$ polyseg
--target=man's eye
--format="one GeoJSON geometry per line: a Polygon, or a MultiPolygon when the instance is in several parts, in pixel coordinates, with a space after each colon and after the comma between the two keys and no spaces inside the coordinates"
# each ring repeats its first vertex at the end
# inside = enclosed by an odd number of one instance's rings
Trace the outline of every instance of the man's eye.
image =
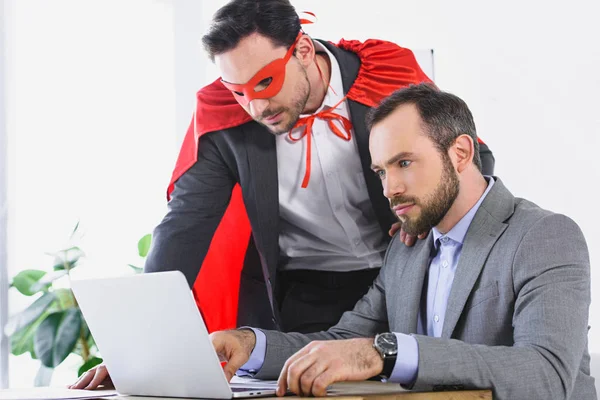
{"type": "Polygon", "coordinates": [[[382,170],[379,170],[375,171],[376,174],[380,179],[384,179],[385,177],[385,171],[382,170]]]}
{"type": "Polygon", "coordinates": [[[408,160],[403,160],[399,162],[399,164],[401,168],[405,168],[409,166],[412,162],[408,160]]]}
{"type": "Polygon", "coordinates": [[[260,91],[265,89],[269,86],[273,79],[271,78],[273,77],[268,77],[270,78],[266,78],[259,82],[255,88],[255,91],[260,91]]]}

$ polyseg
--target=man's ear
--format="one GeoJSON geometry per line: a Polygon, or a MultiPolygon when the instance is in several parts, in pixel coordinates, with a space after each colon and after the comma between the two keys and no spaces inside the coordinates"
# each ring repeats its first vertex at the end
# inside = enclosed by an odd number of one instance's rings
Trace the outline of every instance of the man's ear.
{"type": "Polygon", "coordinates": [[[304,67],[308,67],[313,61],[315,57],[316,51],[314,44],[311,38],[307,35],[303,35],[299,40],[296,46],[295,52],[295,56],[300,62],[304,67]]]}
{"type": "Polygon", "coordinates": [[[451,157],[453,160],[457,170],[460,174],[462,172],[473,163],[474,151],[474,144],[473,140],[468,134],[463,134],[456,138],[454,143],[450,149],[451,153],[451,157]]]}

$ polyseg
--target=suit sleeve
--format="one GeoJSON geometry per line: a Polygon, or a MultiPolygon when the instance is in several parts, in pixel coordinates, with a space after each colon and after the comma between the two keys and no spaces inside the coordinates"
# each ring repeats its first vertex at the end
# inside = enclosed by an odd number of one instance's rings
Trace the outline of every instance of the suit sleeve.
{"type": "Polygon", "coordinates": [[[514,287],[516,295],[513,317],[513,346],[491,346],[470,344],[457,340],[414,335],[418,342],[419,354],[418,374],[414,389],[429,390],[433,385],[458,386],[468,388],[492,388],[496,399],[570,399],[578,372],[582,355],[587,344],[588,316],[590,301],[590,270],[588,252],[584,237],[578,226],[565,216],[554,214],[543,218],[533,225],[523,238],[514,257],[512,266],[514,287]]]}
{"type": "Polygon", "coordinates": [[[153,272],[173,270],[179,270],[183,272],[190,286],[194,284],[216,229],[222,218],[229,203],[235,179],[225,162],[213,138],[214,134],[210,133],[200,137],[197,162],[176,181],[174,187],[166,216],[154,230],[152,247],[145,264],[144,272],[153,272]]]}
{"type": "Polygon", "coordinates": [[[277,379],[287,359],[303,347],[312,341],[319,340],[336,340],[363,337],[373,337],[378,333],[389,331],[385,293],[385,287],[388,251],[381,271],[368,292],[358,302],[352,311],[345,312],[338,323],[327,331],[307,334],[295,333],[286,333],[275,331],[264,331],[266,338],[266,352],[264,362],[260,371],[256,374],[256,378],[263,379],[277,379]]]}

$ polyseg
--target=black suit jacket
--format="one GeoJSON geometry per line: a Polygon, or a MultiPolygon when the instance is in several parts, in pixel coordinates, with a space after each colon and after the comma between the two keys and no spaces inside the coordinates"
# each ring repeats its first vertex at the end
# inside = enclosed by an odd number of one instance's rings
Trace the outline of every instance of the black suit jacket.
{"type": "MultiPolygon", "coordinates": [[[[277,268],[280,261],[278,240],[279,232],[279,210],[277,160],[275,136],[266,128],[253,121],[240,126],[205,134],[199,140],[198,162],[175,183],[167,215],[154,231],[152,250],[146,260],[145,272],[179,269],[184,273],[191,287],[194,283],[215,231],[228,205],[232,190],[236,182],[240,184],[244,201],[251,226],[252,233],[241,277],[238,314],[238,326],[252,326],[267,329],[278,329],[277,268]]],[[[382,231],[386,236],[391,225],[397,220],[390,210],[388,201],[383,195],[379,179],[370,170],[371,160],[368,147],[369,134],[364,120],[370,108],[348,99],[350,113],[369,196],[382,231]]],[[[336,58],[340,66],[344,90],[346,94],[357,77],[360,61],[356,54],[338,48],[326,42],[321,42],[336,58]]],[[[493,168],[493,156],[484,144],[480,150],[483,160],[493,168]]]]}

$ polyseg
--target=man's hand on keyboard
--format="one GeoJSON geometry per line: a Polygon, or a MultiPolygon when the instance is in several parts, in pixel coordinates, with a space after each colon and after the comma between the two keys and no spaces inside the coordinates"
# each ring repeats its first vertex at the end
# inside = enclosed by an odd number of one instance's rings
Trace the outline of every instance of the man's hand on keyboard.
{"type": "Polygon", "coordinates": [[[228,381],[233,377],[237,370],[241,367],[248,361],[256,343],[256,338],[253,331],[249,329],[240,329],[238,330],[233,330],[213,332],[210,336],[211,340],[220,360],[228,363],[223,368],[228,381]]]}

